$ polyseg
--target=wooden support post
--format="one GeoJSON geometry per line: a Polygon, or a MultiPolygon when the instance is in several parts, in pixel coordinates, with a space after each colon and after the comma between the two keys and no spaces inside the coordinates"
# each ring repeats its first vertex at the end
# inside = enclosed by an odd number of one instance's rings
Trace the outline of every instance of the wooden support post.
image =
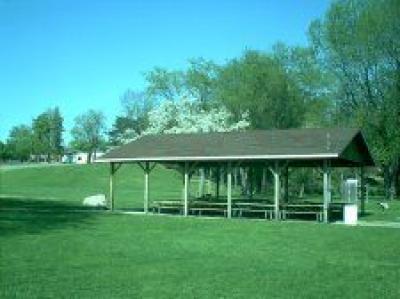
{"type": "Polygon", "coordinates": [[[115,165],[112,161],[110,164],[110,172],[109,189],[109,198],[110,202],[109,203],[109,207],[110,211],[113,211],[114,209],[114,198],[115,192],[114,181],[115,169],[115,165]]]}
{"type": "Polygon", "coordinates": [[[365,197],[366,193],[365,178],[365,174],[364,167],[360,167],[360,202],[361,200],[360,213],[361,215],[365,215],[365,197]]]}
{"type": "Polygon", "coordinates": [[[253,171],[253,167],[251,165],[249,168],[249,199],[252,200],[253,198],[254,179],[253,171]]]}
{"type": "Polygon", "coordinates": [[[273,167],[274,183],[274,205],[275,219],[278,220],[279,220],[279,210],[280,192],[280,187],[279,168],[279,162],[277,161],[275,161],[274,168],[273,167]]]}
{"type": "Polygon", "coordinates": [[[323,164],[323,210],[324,222],[327,223],[329,222],[328,216],[329,204],[331,200],[331,178],[329,161],[324,159],[323,164]]]}
{"type": "Polygon", "coordinates": [[[227,173],[227,217],[230,218],[232,217],[232,167],[231,162],[228,162],[227,173]]]}
{"type": "Polygon", "coordinates": [[[220,182],[220,168],[221,167],[217,166],[216,177],[216,200],[219,200],[220,182]]]}
{"type": "Polygon", "coordinates": [[[206,179],[207,185],[207,194],[211,194],[212,192],[212,168],[208,167],[207,168],[207,181],[206,179]]]}
{"type": "Polygon", "coordinates": [[[200,173],[199,190],[199,197],[203,197],[204,196],[205,182],[205,171],[203,167],[201,168],[200,169],[200,173]]]}
{"type": "Polygon", "coordinates": [[[284,188],[285,203],[288,203],[289,201],[289,167],[287,164],[285,167],[285,183],[284,187],[285,189],[284,188]]]}
{"type": "Polygon", "coordinates": [[[341,171],[340,178],[340,192],[341,198],[343,201],[345,197],[344,192],[344,175],[343,171],[341,171]]]}
{"type": "Polygon", "coordinates": [[[267,188],[266,189],[267,183],[267,175],[265,167],[263,167],[262,170],[262,180],[261,187],[262,193],[265,193],[267,188]]]}
{"type": "Polygon", "coordinates": [[[144,211],[147,215],[148,212],[149,206],[149,177],[150,169],[149,162],[145,162],[144,173],[145,177],[144,178],[144,211]]]}
{"type": "Polygon", "coordinates": [[[232,171],[233,173],[233,182],[232,182],[234,189],[238,184],[237,169],[238,171],[237,167],[234,167],[232,171]]]}
{"type": "Polygon", "coordinates": [[[187,162],[185,162],[184,169],[184,216],[188,216],[188,209],[189,191],[189,163],[187,162]]]}

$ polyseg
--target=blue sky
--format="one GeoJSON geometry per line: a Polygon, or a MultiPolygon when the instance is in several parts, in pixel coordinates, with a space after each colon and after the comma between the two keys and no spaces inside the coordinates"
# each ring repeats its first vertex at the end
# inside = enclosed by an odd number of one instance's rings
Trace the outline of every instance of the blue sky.
{"type": "Polygon", "coordinates": [[[0,140],[5,140],[12,126],[20,124],[30,124],[33,117],[50,107],[59,106],[65,119],[66,139],[69,140],[69,132],[75,116],[91,108],[101,110],[105,113],[109,127],[120,110],[119,96],[127,89],[144,89],[143,73],[157,66],[173,69],[183,68],[189,58],[202,57],[221,63],[240,54],[246,48],[268,50],[277,40],[292,45],[305,45],[307,41],[306,31],[311,20],[323,15],[329,5],[329,0],[319,0],[207,1],[126,1],[16,0],[0,0],[0,140]]]}

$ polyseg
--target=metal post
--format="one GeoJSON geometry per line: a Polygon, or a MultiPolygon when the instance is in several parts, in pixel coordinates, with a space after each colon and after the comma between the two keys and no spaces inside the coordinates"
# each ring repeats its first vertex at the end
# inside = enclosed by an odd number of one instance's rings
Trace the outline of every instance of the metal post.
{"type": "Polygon", "coordinates": [[[329,162],[328,160],[324,160],[323,163],[323,200],[324,200],[323,204],[323,208],[324,222],[328,224],[329,219],[328,218],[328,213],[329,205],[331,198],[331,192],[330,188],[331,180],[329,162]]]}
{"type": "Polygon", "coordinates": [[[185,162],[184,171],[184,216],[187,216],[188,214],[188,207],[189,189],[189,166],[188,162],[185,162]]]}
{"type": "Polygon", "coordinates": [[[144,179],[144,212],[147,213],[148,213],[149,203],[149,175],[150,171],[149,162],[145,162],[145,167],[144,172],[145,176],[144,179]]]}
{"type": "Polygon", "coordinates": [[[228,162],[227,177],[227,217],[230,218],[231,218],[232,214],[232,169],[231,162],[228,162]]]}
{"type": "Polygon", "coordinates": [[[275,219],[278,220],[279,220],[279,209],[280,191],[280,187],[279,168],[279,162],[277,161],[275,161],[274,170],[273,168],[274,182],[274,203],[275,219]]]}
{"type": "Polygon", "coordinates": [[[115,164],[111,162],[110,165],[110,172],[109,189],[109,197],[110,201],[109,205],[110,211],[113,211],[114,209],[114,191],[115,193],[114,186],[114,180],[115,168],[115,164]]]}

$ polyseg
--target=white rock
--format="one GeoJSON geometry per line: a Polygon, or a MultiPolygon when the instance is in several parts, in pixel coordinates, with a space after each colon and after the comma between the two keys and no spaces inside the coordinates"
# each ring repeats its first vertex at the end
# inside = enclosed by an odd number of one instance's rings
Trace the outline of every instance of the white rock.
{"type": "Polygon", "coordinates": [[[378,204],[382,209],[382,210],[386,211],[385,210],[389,209],[389,204],[386,202],[379,202],[378,204]]]}
{"type": "Polygon", "coordinates": [[[104,194],[98,194],[96,195],[95,195],[84,198],[83,203],[84,206],[93,207],[106,207],[106,198],[104,194]]]}

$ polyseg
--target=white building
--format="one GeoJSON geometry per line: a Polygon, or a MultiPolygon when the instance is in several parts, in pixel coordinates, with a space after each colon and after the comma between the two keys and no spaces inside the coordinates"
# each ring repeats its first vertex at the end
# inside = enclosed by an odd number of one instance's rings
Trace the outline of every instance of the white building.
{"type": "MultiPolygon", "coordinates": [[[[62,163],[75,164],[87,164],[88,162],[88,157],[89,157],[88,153],[84,152],[74,152],[76,153],[71,153],[63,155],[62,159],[62,163]]],[[[97,152],[92,154],[90,163],[91,162],[93,162],[98,158],[104,155],[104,153],[102,152],[97,152]]]]}

